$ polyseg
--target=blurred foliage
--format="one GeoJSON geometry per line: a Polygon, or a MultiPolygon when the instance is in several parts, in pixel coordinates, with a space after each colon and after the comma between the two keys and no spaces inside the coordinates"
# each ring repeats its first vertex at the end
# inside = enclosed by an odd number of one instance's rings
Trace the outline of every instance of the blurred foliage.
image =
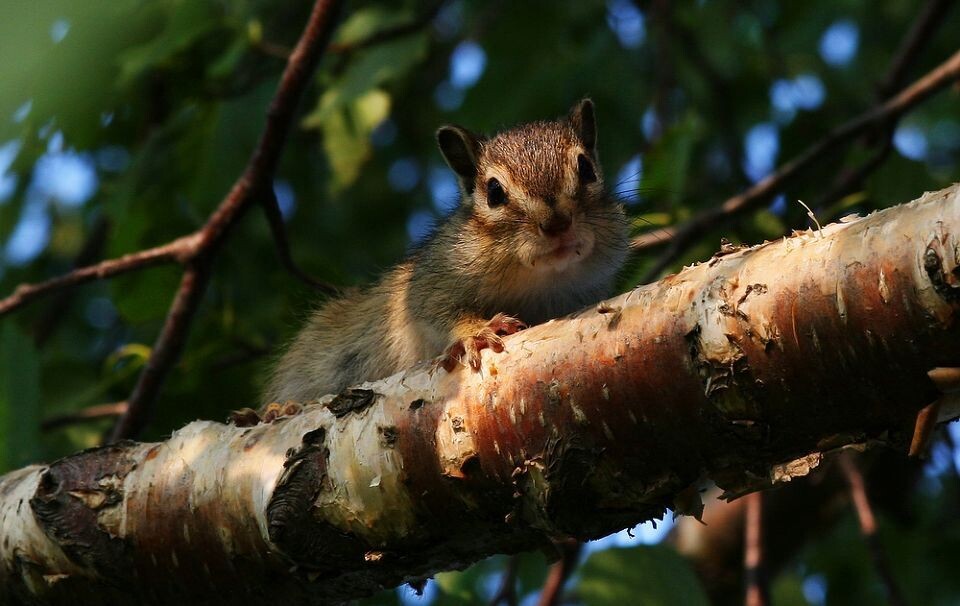
{"type": "Polygon", "coordinates": [[[577,585],[578,592],[586,606],[613,606],[621,604],[634,603],[656,606],[668,606],[674,604],[697,606],[709,604],[706,596],[693,573],[678,554],[670,547],[656,545],[630,548],[614,548],[592,554],[582,566],[582,577],[577,585]]]}
{"type": "MultiPolygon", "coordinates": [[[[301,126],[289,139],[277,181],[296,260],[312,275],[340,285],[363,283],[400,258],[412,240],[409,224],[438,217],[450,206],[449,177],[434,146],[433,131],[451,121],[488,133],[521,121],[557,116],[585,94],[597,101],[602,158],[612,190],[630,200],[637,232],[673,224],[747,187],[755,161],[767,172],[872,104],[896,47],[920,8],[913,0],[708,1],[574,3],[449,0],[425,27],[383,43],[325,56],[301,109],[301,126]],[[821,49],[827,32],[839,24],[854,28],[853,53],[844,62],[830,61],[821,49]],[[750,143],[758,125],[773,133],[772,147],[750,143]],[[642,179],[620,172],[635,165],[642,179]]],[[[103,255],[115,256],[163,243],[198,227],[226,193],[255,144],[286,53],[295,44],[311,3],[256,0],[49,0],[0,2],[0,129],[0,194],[0,294],[67,271],[101,220],[109,224],[103,255]],[[69,194],[84,175],[93,188],[78,201],[69,194]],[[13,253],[17,239],[35,249],[24,259],[13,253]]],[[[0,323],[0,471],[97,444],[110,422],[102,421],[41,434],[38,420],[127,397],[161,325],[181,272],[165,266],[90,285],[31,304],[0,323]]],[[[252,211],[221,252],[184,355],[161,394],[147,439],[156,439],[194,418],[223,418],[228,410],[256,404],[259,381],[270,359],[315,301],[314,293],[281,270],[263,218],[252,211]]],[[[942,93],[905,118],[896,149],[859,191],[816,211],[825,220],[905,201],[957,179],[960,139],[956,93],[942,93]]],[[[583,604],[604,604],[643,594],[648,603],[695,603],[703,597],[683,563],[660,547],[597,553],[576,573],[569,590],[583,604]]],[[[938,492],[922,495],[914,526],[888,530],[898,564],[912,575],[906,590],[915,603],[953,603],[960,591],[950,573],[960,526],[943,511],[957,490],[956,474],[946,473],[938,492]]],[[[810,574],[826,580],[829,604],[875,603],[880,594],[853,526],[845,523],[822,545],[812,546],[773,588],[783,603],[819,602],[809,588],[810,574]]],[[[784,202],[715,230],[680,261],[688,262],[709,256],[722,236],[752,243],[807,226],[805,211],[794,200],[815,201],[841,170],[856,167],[873,153],[861,142],[821,162],[784,190],[784,202]]],[[[347,45],[424,14],[423,2],[349,2],[336,42],[347,45]]],[[[438,603],[474,603],[492,595],[507,560],[500,556],[462,572],[440,575],[428,594],[438,603]]],[[[953,10],[908,73],[910,82],[955,51],[960,14],[953,10]]],[[[547,573],[541,556],[528,554],[521,559],[517,594],[532,600],[547,573]]],[[[634,282],[650,259],[639,259],[623,279],[634,282]]],[[[376,603],[395,603],[401,594],[386,593],[376,603]]]]}

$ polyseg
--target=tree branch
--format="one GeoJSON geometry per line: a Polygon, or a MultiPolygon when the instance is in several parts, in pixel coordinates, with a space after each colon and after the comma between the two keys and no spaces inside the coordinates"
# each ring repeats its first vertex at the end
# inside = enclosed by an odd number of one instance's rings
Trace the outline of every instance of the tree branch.
{"type": "MultiPolygon", "coordinates": [[[[916,60],[924,47],[933,37],[936,30],[944,21],[955,0],[929,0],[924,6],[901,42],[881,83],[877,89],[877,101],[882,102],[894,95],[903,85],[909,68],[916,60]]],[[[864,181],[884,163],[893,147],[892,139],[896,125],[895,120],[883,127],[877,128],[863,137],[864,143],[876,149],[871,156],[854,170],[844,170],[836,175],[833,186],[814,203],[813,209],[819,209],[831,205],[845,196],[861,187],[864,181]]]]}
{"type": "Polygon", "coordinates": [[[483,372],[444,372],[431,363],[309,404],[301,414],[248,428],[196,421],[158,445],[124,442],[67,457],[47,467],[28,468],[0,477],[0,602],[85,605],[118,602],[229,601],[233,604],[326,603],[348,600],[496,553],[514,553],[560,538],[591,539],[662,515],[677,499],[709,479],[733,497],[809,473],[828,453],[845,445],[886,443],[905,451],[917,411],[938,396],[950,379],[930,380],[929,369],[960,367],[960,184],[907,205],[722,256],[563,319],[536,326],[505,339],[507,352],[483,354],[483,372]]]}
{"type": "Polygon", "coordinates": [[[556,547],[560,554],[560,559],[553,563],[550,567],[547,578],[537,602],[537,606],[555,606],[561,603],[562,593],[567,580],[576,568],[582,548],[582,543],[573,539],[557,542],[556,547]]]}
{"type": "Polygon", "coordinates": [[[763,493],[756,492],[745,496],[744,549],[744,573],[746,589],[746,594],[744,602],[746,606],[765,606],[770,603],[764,553],[763,520],[763,493]]]}
{"type": "Polygon", "coordinates": [[[511,555],[506,564],[499,588],[489,602],[489,606],[517,606],[516,583],[519,564],[519,555],[511,555]]]}
{"type": "Polygon", "coordinates": [[[261,199],[261,205],[270,228],[281,264],[289,272],[305,284],[326,295],[331,295],[337,292],[336,288],[328,283],[315,279],[302,270],[293,259],[291,253],[285,225],[283,219],[275,193],[271,187],[261,199]]]}
{"type": "Polygon", "coordinates": [[[922,51],[924,47],[933,37],[935,32],[946,20],[946,16],[953,7],[955,0],[929,0],[924,6],[902,41],[894,55],[887,73],[877,88],[878,99],[882,100],[890,97],[903,86],[907,77],[907,73],[922,51]]]}
{"type": "Polygon", "coordinates": [[[0,317],[43,296],[74,287],[91,281],[109,278],[136,270],[163,264],[178,263],[194,254],[198,237],[198,232],[177,239],[164,245],[132,253],[74,270],[66,274],[35,284],[22,284],[16,288],[12,294],[0,301],[0,317]]]}
{"type": "Polygon", "coordinates": [[[800,173],[836,149],[849,143],[869,129],[889,123],[960,77],[960,50],[946,61],[894,97],[835,129],[824,138],[745,191],[727,200],[718,207],[703,211],[681,226],[664,228],[635,237],[631,245],[634,251],[648,250],[666,243],[670,246],[648,271],[647,278],[655,277],[675,261],[683,252],[706,232],[726,220],[762,205],[800,173]]]}
{"type": "Polygon", "coordinates": [[[850,486],[851,496],[860,526],[863,537],[879,577],[886,591],[889,603],[893,606],[907,606],[902,593],[894,577],[883,547],[879,540],[876,521],[867,495],[863,476],[852,457],[847,452],[839,461],[850,486]]]}
{"type": "Polygon", "coordinates": [[[128,404],[124,401],[122,402],[110,403],[91,406],[80,410],[76,412],[54,416],[44,419],[41,424],[41,430],[46,432],[55,429],[76,424],[94,421],[106,418],[111,418],[123,415],[126,411],[128,404]]]}
{"type": "Polygon", "coordinates": [[[246,167],[227,195],[205,224],[195,235],[197,247],[194,253],[186,262],[187,266],[162,329],[154,345],[151,356],[140,375],[128,402],[127,411],[112,432],[112,440],[137,436],[149,420],[153,403],[169,371],[182,352],[193,317],[205,291],[216,253],[232,228],[254,201],[270,194],[278,161],[291,126],[297,104],[307,85],[322,51],[333,31],[342,0],[317,0],[304,31],[289,59],[267,113],[266,125],[246,167]]]}

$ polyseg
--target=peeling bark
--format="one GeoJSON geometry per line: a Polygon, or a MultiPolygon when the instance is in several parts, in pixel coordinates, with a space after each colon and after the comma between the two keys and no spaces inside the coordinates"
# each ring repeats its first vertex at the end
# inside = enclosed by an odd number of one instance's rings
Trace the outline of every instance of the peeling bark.
{"type": "Polygon", "coordinates": [[[828,451],[850,444],[882,442],[906,450],[918,412],[940,393],[926,373],[934,367],[960,367],[960,187],[954,186],[909,204],[772,243],[730,252],[566,318],[534,327],[507,339],[504,354],[483,353],[483,372],[445,372],[426,365],[308,405],[301,415],[250,428],[195,421],[160,444],[117,443],[0,477],[0,602],[32,604],[173,603],[326,603],[354,598],[444,569],[461,567],[492,553],[521,551],[560,537],[591,539],[663,514],[666,506],[695,511],[690,488],[711,479],[732,497],[810,472],[828,451]]]}

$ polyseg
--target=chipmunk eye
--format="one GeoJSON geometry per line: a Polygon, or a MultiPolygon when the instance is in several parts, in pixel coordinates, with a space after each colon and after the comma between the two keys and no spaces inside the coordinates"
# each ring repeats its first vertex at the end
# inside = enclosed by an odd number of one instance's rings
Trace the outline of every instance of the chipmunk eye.
{"type": "Polygon", "coordinates": [[[597,176],[593,164],[584,154],[579,154],[577,160],[578,168],[578,172],[581,183],[587,184],[592,183],[597,181],[597,176]]]}
{"type": "Polygon", "coordinates": [[[490,178],[487,183],[487,198],[488,206],[494,207],[506,204],[507,200],[507,195],[500,182],[495,178],[490,178]]]}

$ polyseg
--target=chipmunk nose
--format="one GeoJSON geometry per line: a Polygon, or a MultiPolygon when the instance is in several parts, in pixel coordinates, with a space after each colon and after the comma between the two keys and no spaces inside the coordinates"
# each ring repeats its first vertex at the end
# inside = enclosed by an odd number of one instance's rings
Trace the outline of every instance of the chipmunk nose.
{"type": "Polygon", "coordinates": [[[551,237],[561,235],[569,229],[572,223],[571,217],[567,215],[559,213],[553,213],[547,220],[540,222],[539,227],[543,234],[551,237]]]}

